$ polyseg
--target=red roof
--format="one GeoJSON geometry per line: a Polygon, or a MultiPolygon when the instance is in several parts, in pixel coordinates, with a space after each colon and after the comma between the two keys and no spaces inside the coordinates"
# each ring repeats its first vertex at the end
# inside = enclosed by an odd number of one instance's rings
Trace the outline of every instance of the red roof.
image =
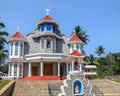
{"type": "Polygon", "coordinates": [[[69,54],[71,55],[78,56],[85,56],[85,54],[80,53],[76,50],[74,50],[73,53],[69,54]]]}
{"type": "Polygon", "coordinates": [[[48,15],[46,16],[39,21],[48,20],[55,20],[48,15]]]}
{"type": "Polygon", "coordinates": [[[77,35],[73,35],[73,36],[70,40],[69,42],[77,42],[75,41],[79,42],[83,42],[82,41],[77,35]]]}
{"type": "Polygon", "coordinates": [[[10,39],[17,38],[21,39],[25,39],[23,35],[22,37],[22,34],[19,32],[17,32],[11,36],[10,39]]]}

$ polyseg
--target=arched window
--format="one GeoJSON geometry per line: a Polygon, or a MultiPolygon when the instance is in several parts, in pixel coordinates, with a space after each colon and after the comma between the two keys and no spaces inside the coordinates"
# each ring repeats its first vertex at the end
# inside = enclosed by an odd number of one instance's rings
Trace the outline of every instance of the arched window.
{"type": "Polygon", "coordinates": [[[44,30],[44,24],[42,24],[40,28],[42,33],[44,30]]]}
{"type": "Polygon", "coordinates": [[[49,39],[47,39],[47,48],[51,48],[51,40],[49,39]]]}
{"type": "Polygon", "coordinates": [[[73,94],[83,94],[83,87],[82,83],[78,80],[76,80],[73,84],[73,94]]]}
{"type": "Polygon", "coordinates": [[[46,24],[46,29],[47,31],[51,31],[52,26],[50,25],[52,24],[46,24]]]}
{"type": "Polygon", "coordinates": [[[18,43],[15,43],[15,55],[18,55],[18,43]]]}
{"type": "Polygon", "coordinates": [[[11,52],[10,50],[12,56],[13,52],[13,42],[11,45],[11,52]]]}
{"type": "Polygon", "coordinates": [[[20,47],[20,56],[23,56],[23,44],[21,42],[20,47]]]}

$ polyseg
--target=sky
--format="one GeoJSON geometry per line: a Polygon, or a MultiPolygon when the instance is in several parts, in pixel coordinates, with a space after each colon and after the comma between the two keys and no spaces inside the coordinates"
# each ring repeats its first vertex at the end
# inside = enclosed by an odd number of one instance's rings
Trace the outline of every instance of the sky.
{"type": "MultiPolygon", "coordinates": [[[[110,52],[115,53],[120,52],[120,4],[120,0],[0,0],[0,22],[4,23],[6,27],[6,28],[2,30],[9,32],[9,36],[7,39],[17,31],[17,27],[20,27],[20,31],[23,36],[25,36],[29,33],[34,31],[36,27],[36,25],[42,18],[46,16],[46,12],[45,9],[49,9],[51,10],[49,15],[59,24],[59,28],[62,34],[64,34],[68,36],[68,38],[71,38],[71,33],[74,29],[75,26],[80,25],[82,29],[87,31],[86,34],[89,35],[89,40],[90,40],[87,45],[85,45],[84,49],[86,53],[86,55],[90,55],[91,54],[95,55],[95,49],[100,45],[102,45],[105,49],[106,53],[110,52]]],[[[9,50],[9,44],[4,47],[9,50]]]]}

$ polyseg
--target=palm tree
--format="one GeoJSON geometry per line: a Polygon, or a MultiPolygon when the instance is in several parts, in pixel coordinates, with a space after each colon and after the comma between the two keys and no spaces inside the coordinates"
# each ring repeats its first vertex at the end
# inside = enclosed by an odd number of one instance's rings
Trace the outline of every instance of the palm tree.
{"type": "Polygon", "coordinates": [[[102,48],[104,47],[100,45],[96,48],[96,52],[95,52],[97,55],[101,57],[101,55],[105,53],[105,48],[102,48]]]}
{"type": "Polygon", "coordinates": [[[72,32],[72,34],[76,34],[86,45],[88,40],[89,41],[88,37],[90,36],[86,35],[86,31],[85,30],[81,30],[83,29],[79,26],[77,26],[74,28],[74,32],[72,32]]]}
{"type": "Polygon", "coordinates": [[[8,55],[8,51],[6,50],[0,50],[0,66],[3,62],[4,64],[4,62],[8,55]]]}
{"type": "Polygon", "coordinates": [[[1,31],[2,28],[5,28],[5,25],[2,23],[0,23],[0,50],[4,48],[4,44],[8,42],[7,41],[5,37],[6,36],[8,36],[8,32],[4,31],[1,31]]]}
{"type": "Polygon", "coordinates": [[[4,46],[6,42],[7,44],[7,41],[5,37],[6,36],[8,36],[8,32],[4,31],[1,31],[2,28],[5,28],[5,25],[2,23],[0,23],[0,65],[4,62],[5,58],[8,56],[8,51],[6,50],[4,50],[4,46]]]}

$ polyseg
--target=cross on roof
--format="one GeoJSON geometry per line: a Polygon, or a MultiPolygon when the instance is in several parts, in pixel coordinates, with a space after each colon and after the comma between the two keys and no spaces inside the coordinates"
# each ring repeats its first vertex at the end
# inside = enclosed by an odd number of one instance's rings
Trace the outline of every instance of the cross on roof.
{"type": "Polygon", "coordinates": [[[45,9],[47,15],[49,15],[50,9],[45,9]]]}

